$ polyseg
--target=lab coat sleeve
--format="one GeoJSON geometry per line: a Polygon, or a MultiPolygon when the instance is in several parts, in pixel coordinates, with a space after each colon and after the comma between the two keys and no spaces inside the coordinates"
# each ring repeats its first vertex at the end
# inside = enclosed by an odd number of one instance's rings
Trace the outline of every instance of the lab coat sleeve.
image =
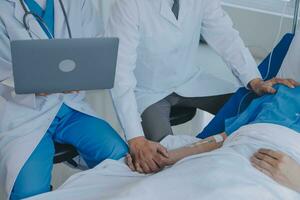
{"type": "Polygon", "coordinates": [[[230,18],[221,7],[221,0],[204,0],[204,12],[202,28],[202,34],[205,39],[210,46],[222,57],[225,62],[230,68],[233,73],[239,80],[243,86],[247,87],[250,81],[256,78],[262,78],[257,67],[257,64],[254,59],[249,50],[245,46],[242,40],[239,35],[238,31],[233,28],[233,24],[230,18]]]}
{"type": "Polygon", "coordinates": [[[11,78],[12,74],[11,68],[11,64],[10,59],[11,61],[10,54],[10,50],[9,52],[10,46],[10,44],[9,39],[4,26],[2,22],[0,21],[0,61],[0,81],[2,85],[2,82],[10,78],[11,78]]]}
{"type": "Polygon", "coordinates": [[[138,28],[139,24],[139,19],[137,3],[135,0],[119,0],[114,4],[110,18],[107,27],[105,35],[111,37],[118,37],[120,40],[115,85],[111,92],[118,115],[122,126],[125,132],[126,138],[128,140],[140,136],[144,136],[143,130],[141,124],[141,117],[138,111],[137,102],[135,94],[135,90],[137,83],[134,73],[136,67],[137,53],[137,49],[139,42],[139,32],[138,28]]]}
{"type": "Polygon", "coordinates": [[[103,16],[101,16],[96,8],[98,6],[94,5],[94,1],[89,0],[85,0],[83,1],[82,10],[82,25],[84,32],[84,36],[87,37],[100,37],[104,35],[104,29],[103,16]]]}
{"type": "Polygon", "coordinates": [[[36,108],[36,99],[35,94],[29,95],[17,95],[14,91],[14,84],[12,72],[11,54],[10,47],[10,41],[3,22],[2,22],[0,18],[0,87],[3,88],[9,88],[11,91],[9,96],[0,96],[8,101],[12,101],[15,103],[26,106],[32,108],[36,108]]]}

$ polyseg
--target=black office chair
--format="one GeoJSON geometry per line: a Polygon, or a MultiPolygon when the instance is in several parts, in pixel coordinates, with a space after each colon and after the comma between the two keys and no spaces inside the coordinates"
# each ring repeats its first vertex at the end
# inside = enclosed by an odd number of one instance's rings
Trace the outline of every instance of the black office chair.
{"type": "MultiPolygon", "coordinates": [[[[65,144],[60,144],[55,142],[54,144],[55,146],[55,153],[53,163],[56,164],[64,162],[66,162],[72,166],[76,168],[78,165],[73,159],[77,156],[79,155],[75,148],[71,145],[65,144]]],[[[54,190],[53,189],[53,187],[51,184],[50,186],[50,191],[54,190]]]]}
{"type": "Polygon", "coordinates": [[[175,106],[171,108],[170,120],[171,126],[175,126],[178,125],[183,124],[191,120],[195,117],[197,110],[196,108],[183,107],[175,106]]]}
{"type": "Polygon", "coordinates": [[[69,164],[74,167],[78,167],[77,163],[73,160],[75,157],[79,155],[75,148],[72,145],[64,144],[55,143],[55,154],[53,163],[56,164],[64,162],[70,163],[69,164]]]}
{"type": "MultiPolygon", "coordinates": [[[[76,162],[72,159],[79,155],[75,148],[71,145],[55,143],[55,149],[54,164],[65,162],[69,163],[71,166],[76,167],[78,166],[76,162]]],[[[180,107],[175,106],[177,107],[172,107],[170,117],[170,122],[172,126],[183,124],[193,119],[196,114],[196,108],[180,107]]]]}

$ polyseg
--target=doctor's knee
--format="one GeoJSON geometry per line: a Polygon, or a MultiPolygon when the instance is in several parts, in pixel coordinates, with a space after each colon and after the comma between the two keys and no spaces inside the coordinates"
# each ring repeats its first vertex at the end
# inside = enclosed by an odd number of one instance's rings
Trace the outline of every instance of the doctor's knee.
{"type": "Polygon", "coordinates": [[[106,159],[117,160],[125,156],[128,152],[128,146],[118,133],[110,126],[110,124],[102,120],[94,120],[93,126],[93,130],[90,130],[92,133],[89,139],[90,140],[89,147],[83,152],[85,160],[90,168],[92,168],[106,159]]]}
{"type": "Polygon", "coordinates": [[[23,199],[37,195],[45,193],[50,191],[50,185],[43,185],[43,183],[41,183],[41,185],[35,187],[33,186],[29,183],[26,184],[31,186],[25,186],[21,188],[19,187],[14,187],[13,191],[11,193],[10,200],[18,200],[23,199]]]}
{"type": "Polygon", "coordinates": [[[106,147],[103,149],[99,149],[98,155],[98,161],[100,161],[100,162],[106,159],[118,160],[125,156],[129,151],[128,145],[125,142],[120,136],[115,137],[111,138],[111,140],[107,141],[105,145],[102,145],[106,147]]]}
{"type": "Polygon", "coordinates": [[[126,155],[129,151],[128,145],[120,138],[117,142],[116,140],[116,144],[112,146],[112,150],[110,155],[109,158],[109,159],[118,160],[123,157],[126,156],[126,155]]]}

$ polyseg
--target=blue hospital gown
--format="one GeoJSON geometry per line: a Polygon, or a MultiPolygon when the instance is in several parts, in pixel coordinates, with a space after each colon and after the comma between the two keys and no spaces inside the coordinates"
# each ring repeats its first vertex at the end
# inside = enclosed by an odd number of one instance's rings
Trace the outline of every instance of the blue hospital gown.
{"type": "Polygon", "coordinates": [[[273,95],[266,95],[254,100],[244,112],[237,116],[226,120],[225,123],[225,132],[229,135],[236,131],[241,127],[248,124],[265,123],[269,123],[284,126],[300,133],[300,87],[293,88],[289,88],[283,85],[276,85],[277,93],[273,95]]]}

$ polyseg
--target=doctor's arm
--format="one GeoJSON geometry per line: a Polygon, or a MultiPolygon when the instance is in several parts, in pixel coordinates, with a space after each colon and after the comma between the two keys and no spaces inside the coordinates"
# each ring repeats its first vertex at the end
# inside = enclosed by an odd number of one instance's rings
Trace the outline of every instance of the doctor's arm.
{"type": "Polygon", "coordinates": [[[225,62],[230,68],[233,74],[239,79],[243,86],[253,90],[256,94],[261,95],[265,93],[274,93],[277,91],[271,86],[273,86],[279,83],[285,85],[289,87],[294,87],[296,84],[295,80],[275,78],[269,81],[263,81],[254,59],[250,52],[246,47],[240,36],[238,31],[234,29],[232,21],[222,8],[220,0],[204,0],[204,15],[202,27],[202,34],[205,39],[210,46],[222,57],[225,62]]]}
{"type": "Polygon", "coordinates": [[[167,154],[166,149],[158,143],[149,141],[145,139],[141,122],[141,117],[138,108],[135,93],[137,82],[134,72],[136,67],[137,55],[137,50],[139,43],[140,36],[139,35],[139,18],[137,5],[135,0],[119,0],[113,5],[111,16],[109,20],[105,35],[109,37],[117,37],[120,39],[118,60],[116,75],[115,86],[111,92],[119,119],[125,132],[126,138],[128,141],[131,155],[133,159],[133,163],[137,166],[141,166],[145,173],[150,173],[158,171],[167,154]]]}
{"type": "Polygon", "coordinates": [[[12,101],[17,104],[25,106],[32,108],[36,108],[37,104],[36,102],[36,98],[35,94],[29,95],[17,95],[14,90],[14,84],[12,70],[11,53],[10,40],[4,24],[0,18],[0,86],[3,90],[1,91],[6,91],[1,94],[2,97],[8,101],[12,101]]]}
{"type": "Polygon", "coordinates": [[[4,85],[5,83],[12,79],[11,58],[10,53],[10,43],[9,38],[4,25],[0,19],[0,84],[4,85]]]}

